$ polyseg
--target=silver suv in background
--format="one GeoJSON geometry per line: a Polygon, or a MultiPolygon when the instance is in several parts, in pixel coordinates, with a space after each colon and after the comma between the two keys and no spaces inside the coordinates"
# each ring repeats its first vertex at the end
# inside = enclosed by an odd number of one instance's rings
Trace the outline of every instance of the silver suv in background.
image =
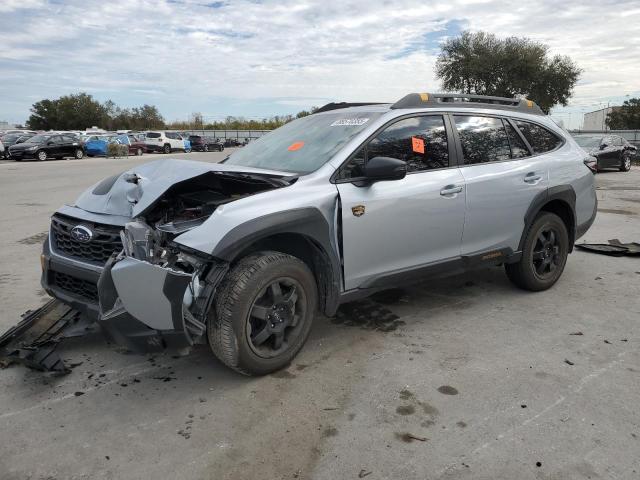
{"type": "Polygon", "coordinates": [[[548,289],[559,279],[576,239],[585,233],[594,220],[597,208],[593,174],[585,163],[593,160],[530,100],[422,93],[407,95],[394,104],[328,104],[310,116],[295,120],[247,145],[219,164],[166,159],[143,165],[99,182],[53,216],[49,236],[44,245],[42,283],[47,292],[96,321],[110,338],[131,349],[144,351],[186,347],[207,341],[217,357],[228,366],[246,374],[264,374],[286,366],[303,346],[317,311],[332,317],[340,304],[425,278],[456,274],[484,266],[503,265],[510,280],[519,287],[533,292],[548,289]]]}

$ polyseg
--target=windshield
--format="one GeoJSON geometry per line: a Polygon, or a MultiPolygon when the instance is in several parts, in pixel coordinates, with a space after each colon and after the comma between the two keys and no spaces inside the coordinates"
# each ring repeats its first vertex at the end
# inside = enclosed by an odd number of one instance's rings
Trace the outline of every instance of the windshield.
{"type": "Polygon", "coordinates": [[[578,145],[584,148],[591,148],[598,147],[602,138],[600,137],[584,136],[575,136],[574,139],[578,145]]]}
{"type": "Polygon", "coordinates": [[[41,143],[45,142],[52,137],[50,136],[52,135],[35,135],[26,141],[25,143],[41,143]]]}
{"type": "Polygon", "coordinates": [[[349,141],[368,126],[376,119],[381,116],[382,112],[344,111],[339,113],[310,115],[293,121],[269,133],[250,143],[242,149],[233,153],[225,163],[258,168],[304,174],[314,171],[323,165],[349,141]]]}

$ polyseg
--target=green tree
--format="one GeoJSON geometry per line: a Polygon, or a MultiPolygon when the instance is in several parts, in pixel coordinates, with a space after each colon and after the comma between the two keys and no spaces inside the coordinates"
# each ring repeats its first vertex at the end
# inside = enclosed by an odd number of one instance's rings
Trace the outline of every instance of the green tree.
{"type": "Polygon", "coordinates": [[[510,97],[523,96],[534,101],[547,113],[556,104],[566,105],[579,78],[582,71],[569,57],[557,55],[549,58],[547,46],[526,38],[511,37],[500,39],[492,34],[481,32],[474,33],[466,31],[458,37],[448,40],[442,45],[440,54],[436,62],[436,75],[442,82],[443,89],[462,93],[510,97]]]}
{"type": "Polygon", "coordinates": [[[625,101],[620,108],[609,113],[606,120],[607,126],[611,129],[618,129],[622,130],[627,129],[640,129],[640,98],[632,98],[625,101]]]}
{"type": "Polygon", "coordinates": [[[63,96],[55,100],[43,100],[34,104],[31,109],[31,115],[27,123],[30,128],[47,130],[52,129],[67,130],[84,129],[91,126],[104,124],[108,119],[108,114],[107,109],[90,95],[82,93],[63,96]]]}

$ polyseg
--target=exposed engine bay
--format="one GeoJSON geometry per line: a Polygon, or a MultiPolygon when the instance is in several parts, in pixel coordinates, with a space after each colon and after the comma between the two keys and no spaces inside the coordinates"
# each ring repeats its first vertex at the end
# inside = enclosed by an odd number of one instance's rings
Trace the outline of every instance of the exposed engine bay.
{"type": "Polygon", "coordinates": [[[262,192],[291,184],[292,180],[263,175],[253,175],[238,173],[229,173],[210,172],[176,184],[169,189],[141,215],[125,225],[125,229],[121,235],[125,255],[165,267],[178,269],[191,274],[194,270],[194,259],[170,244],[175,237],[204,223],[219,206],[262,192]]]}

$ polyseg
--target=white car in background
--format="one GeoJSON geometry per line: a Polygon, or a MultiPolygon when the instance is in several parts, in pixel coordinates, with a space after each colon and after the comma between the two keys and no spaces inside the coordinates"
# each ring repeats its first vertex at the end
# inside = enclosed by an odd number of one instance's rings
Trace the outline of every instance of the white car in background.
{"type": "Polygon", "coordinates": [[[176,132],[164,131],[150,131],[145,133],[145,143],[149,152],[162,152],[167,154],[176,151],[186,152],[184,140],[181,134],[176,132]]]}

